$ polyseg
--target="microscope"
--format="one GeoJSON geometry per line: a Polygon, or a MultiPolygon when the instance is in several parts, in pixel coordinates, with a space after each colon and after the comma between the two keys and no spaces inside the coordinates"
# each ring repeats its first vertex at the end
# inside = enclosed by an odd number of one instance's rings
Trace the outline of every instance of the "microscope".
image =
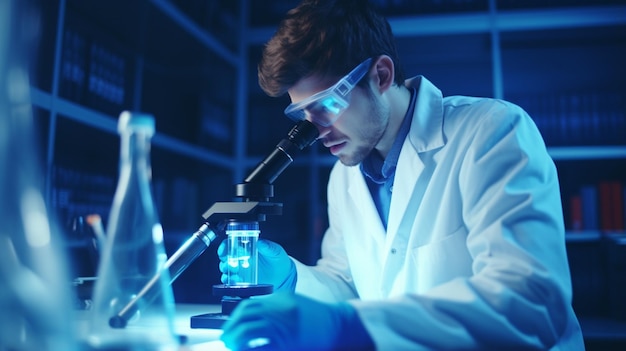
{"type": "MultiPolygon", "coordinates": [[[[282,215],[282,203],[270,201],[274,194],[273,183],[293,160],[293,156],[313,143],[319,135],[316,127],[310,121],[302,120],[295,125],[268,156],[259,163],[243,182],[235,186],[235,197],[237,201],[214,203],[202,216],[206,222],[168,259],[163,269],[169,271],[171,283],[193,262],[201,255],[219,235],[227,235],[228,264],[237,268],[237,280],[229,274],[227,283],[213,286],[213,295],[221,297],[221,313],[204,314],[191,317],[191,328],[220,328],[240,301],[253,296],[271,294],[274,286],[266,284],[257,284],[257,253],[256,245],[259,233],[259,222],[265,221],[268,215],[282,215]]],[[[113,328],[124,328],[129,320],[137,311],[138,302],[142,300],[149,303],[156,297],[160,290],[155,287],[161,273],[157,273],[125,307],[108,321],[113,328]]]]}

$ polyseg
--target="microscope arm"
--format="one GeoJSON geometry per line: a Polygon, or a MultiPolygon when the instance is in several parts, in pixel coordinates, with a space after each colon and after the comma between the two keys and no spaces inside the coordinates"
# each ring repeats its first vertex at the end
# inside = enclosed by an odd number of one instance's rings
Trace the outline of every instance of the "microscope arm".
{"type": "Polygon", "coordinates": [[[212,228],[205,222],[167,261],[164,268],[169,270],[170,278],[170,284],[174,282],[182,272],[188,268],[190,264],[194,262],[209,246],[218,236],[212,228]]]}

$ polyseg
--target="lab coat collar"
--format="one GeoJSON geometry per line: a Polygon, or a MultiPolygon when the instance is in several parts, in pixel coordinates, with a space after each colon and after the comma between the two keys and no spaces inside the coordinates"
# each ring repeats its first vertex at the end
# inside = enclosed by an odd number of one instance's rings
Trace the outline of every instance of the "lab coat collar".
{"type": "Polygon", "coordinates": [[[413,119],[407,140],[401,151],[400,158],[403,162],[398,162],[394,183],[394,193],[391,200],[387,231],[383,226],[377,211],[369,195],[369,191],[359,167],[351,167],[351,179],[348,183],[348,191],[356,206],[361,211],[361,215],[368,223],[368,232],[378,243],[389,249],[403,239],[408,232],[395,237],[403,222],[411,222],[411,218],[404,218],[407,210],[414,213],[421,200],[421,195],[410,203],[417,180],[425,166],[418,154],[444,146],[443,125],[443,99],[441,91],[425,78],[418,76],[406,81],[406,87],[415,87],[417,91],[417,99],[413,119]],[[411,152],[407,147],[409,142],[416,152],[411,152]],[[407,209],[413,204],[414,209],[407,209]]]}
{"type": "Polygon", "coordinates": [[[443,132],[443,99],[442,92],[423,76],[416,76],[406,81],[405,85],[409,88],[413,87],[417,89],[417,99],[411,127],[408,138],[415,149],[419,153],[442,147],[445,143],[443,132]]]}
{"type": "Polygon", "coordinates": [[[423,196],[422,189],[415,188],[419,178],[424,176],[424,181],[428,183],[427,174],[422,175],[424,164],[420,154],[429,151],[440,148],[445,144],[443,132],[443,99],[441,91],[425,78],[420,75],[406,81],[406,86],[417,88],[417,97],[410,131],[400,156],[402,162],[398,162],[394,183],[394,192],[391,201],[387,228],[386,243],[388,249],[405,245],[404,241],[408,240],[409,233],[407,229],[411,227],[414,220],[414,215],[419,207],[423,196]],[[412,152],[408,145],[410,143],[416,152],[412,152]]]}

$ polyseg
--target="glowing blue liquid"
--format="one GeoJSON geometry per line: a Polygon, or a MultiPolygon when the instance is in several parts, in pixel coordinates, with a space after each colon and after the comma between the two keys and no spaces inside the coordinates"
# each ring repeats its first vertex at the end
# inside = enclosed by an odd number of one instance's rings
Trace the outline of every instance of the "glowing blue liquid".
{"type": "Polygon", "coordinates": [[[254,230],[236,230],[227,232],[228,236],[227,261],[229,269],[227,284],[232,285],[255,285],[258,283],[257,278],[257,264],[258,256],[256,244],[258,239],[258,231],[254,230]]]}

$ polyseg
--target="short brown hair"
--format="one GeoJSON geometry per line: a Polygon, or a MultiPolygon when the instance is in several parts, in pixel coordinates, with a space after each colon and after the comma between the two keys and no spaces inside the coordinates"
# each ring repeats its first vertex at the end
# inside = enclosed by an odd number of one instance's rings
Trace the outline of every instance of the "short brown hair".
{"type": "Polygon", "coordinates": [[[289,11],[279,26],[276,33],[265,46],[258,68],[259,85],[267,94],[274,97],[282,95],[302,78],[315,74],[326,76],[343,76],[365,59],[385,54],[391,57],[395,65],[395,84],[402,85],[404,80],[396,50],[395,40],[390,26],[386,19],[377,13],[366,0],[304,0],[300,5],[289,11]]]}

